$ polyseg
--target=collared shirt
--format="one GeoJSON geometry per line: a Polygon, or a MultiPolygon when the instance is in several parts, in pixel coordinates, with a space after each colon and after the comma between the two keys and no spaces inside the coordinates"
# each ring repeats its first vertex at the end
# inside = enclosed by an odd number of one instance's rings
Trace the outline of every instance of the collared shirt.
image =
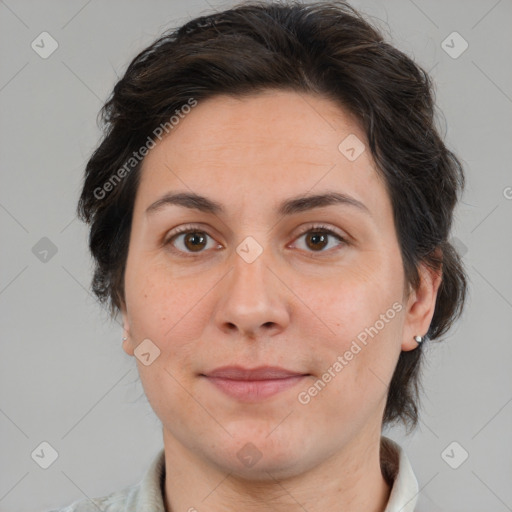
{"type": "MultiPolygon", "coordinates": [[[[164,501],[165,463],[164,448],[156,456],[142,479],[137,483],[103,497],[90,500],[86,498],[76,501],[64,508],[50,512],[165,512],[164,501]]],[[[405,451],[395,442],[385,436],[381,436],[381,464],[382,472],[391,489],[389,500],[384,512],[414,512],[418,496],[418,483],[405,451]]]]}

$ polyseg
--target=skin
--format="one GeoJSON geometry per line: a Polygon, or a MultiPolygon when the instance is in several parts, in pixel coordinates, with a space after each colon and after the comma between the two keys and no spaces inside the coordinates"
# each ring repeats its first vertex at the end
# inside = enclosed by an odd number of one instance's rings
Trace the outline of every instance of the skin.
{"type": "Polygon", "coordinates": [[[400,353],[418,347],[412,336],[425,334],[431,322],[441,276],[420,267],[421,285],[406,298],[402,262],[393,219],[391,203],[368,149],[352,162],[337,147],[351,133],[368,145],[356,119],[327,98],[284,91],[267,91],[242,98],[219,96],[199,103],[145,158],[135,204],[125,278],[125,303],[122,310],[126,340],[122,346],[129,356],[144,339],[150,338],[161,354],[147,367],[136,357],[140,377],[149,402],[162,423],[166,465],[165,504],[168,511],[208,510],[213,512],[231,510],[258,511],[349,510],[353,512],[383,512],[391,492],[380,471],[379,453],[382,419],[389,384],[400,353]],[[200,374],[228,364],[252,368],[264,365],[279,366],[309,375],[294,387],[255,403],[241,402],[221,392],[200,374]],[[362,332],[397,302],[403,307],[333,379],[307,404],[299,403],[298,394],[313,385],[362,332]],[[349,194],[366,205],[372,216],[346,205],[332,205],[284,217],[276,215],[276,204],[293,196],[334,191],[349,194]],[[170,205],[148,216],[144,210],[167,192],[194,192],[221,203],[227,212],[217,215],[170,205]],[[198,253],[182,234],[166,245],[177,227],[192,223],[205,237],[198,253]],[[324,244],[307,240],[314,223],[322,223],[348,240],[344,245],[331,234],[324,244]],[[264,251],[250,264],[235,251],[248,235],[254,238],[264,251]],[[262,456],[252,467],[246,467],[236,455],[249,442],[262,456]]]}

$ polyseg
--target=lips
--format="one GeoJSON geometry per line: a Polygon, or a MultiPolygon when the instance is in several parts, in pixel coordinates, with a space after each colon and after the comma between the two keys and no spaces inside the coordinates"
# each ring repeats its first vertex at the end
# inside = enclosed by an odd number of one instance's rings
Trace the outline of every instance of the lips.
{"type": "Polygon", "coordinates": [[[250,369],[237,366],[225,366],[201,375],[217,389],[223,393],[223,394],[242,402],[257,402],[278,394],[295,386],[309,375],[284,368],[267,366],[250,369]]]}
{"type": "Polygon", "coordinates": [[[265,366],[252,369],[247,369],[237,366],[226,366],[224,367],[218,368],[206,374],[207,377],[247,381],[254,381],[269,380],[282,379],[304,375],[307,375],[305,373],[297,372],[278,367],[265,366]]]}

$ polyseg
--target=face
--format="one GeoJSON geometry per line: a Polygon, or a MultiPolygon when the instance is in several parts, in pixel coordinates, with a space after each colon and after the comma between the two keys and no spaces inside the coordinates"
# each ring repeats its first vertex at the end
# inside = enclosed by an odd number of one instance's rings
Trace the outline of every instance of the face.
{"type": "Polygon", "coordinates": [[[289,92],[269,91],[241,99],[222,95],[199,103],[144,159],[135,205],[125,277],[124,325],[128,339],[123,346],[128,355],[147,354],[135,359],[148,400],[163,424],[165,446],[226,472],[258,478],[268,471],[280,476],[299,474],[317,466],[345,448],[361,449],[371,436],[379,435],[388,386],[401,351],[417,348],[412,336],[425,333],[431,320],[431,302],[421,310],[415,293],[404,303],[404,275],[390,200],[376,171],[368,148],[354,159],[365,136],[354,118],[327,99],[289,92]],[[157,202],[169,193],[202,196],[219,207],[216,211],[207,201],[157,202]],[[319,196],[336,193],[350,200],[339,202],[293,200],[299,197],[319,196]],[[249,374],[243,371],[275,366],[274,373],[249,374]]]}

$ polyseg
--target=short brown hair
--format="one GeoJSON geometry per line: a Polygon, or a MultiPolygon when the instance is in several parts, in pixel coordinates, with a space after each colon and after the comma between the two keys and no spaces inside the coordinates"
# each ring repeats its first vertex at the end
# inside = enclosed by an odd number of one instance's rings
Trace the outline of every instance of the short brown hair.
{"type": "MultiPolygon", "coordinates": [[[[192,98],[199,101],[221,94],[246,95],[267,89],[278,89],[318,94],[332,100],[355,115],[364,129],[373,158],[384,181],[391,200],[404,268],[405,282],[415,288],[419,283],[418,264],[424,263],[433,269],[442,271],[442,281],[427,339],[435,339],[446,333],[462,312],[466,296],[467,278],[459,256],[448,239],[452,223],[453,210],[464,187],[464,175],[461,163],[442,141],[435,126],[433,88],[429,75],[403,53],[383,40],[383,36],[346,2],[337,1],[306,4],[295,2],[249,2],[221,12],[196,18],[177,29],[169,30],[134,58],[101,111],[104,133],[103,139],[87,163],[84,184],[78,206],[78,216],[90,225],[89,246],[95,261],[92,289],[101,303],[109,302],[111,315],[115,316],[124,301],[124,276],[134,203],[140,175],[140,161],[100,198],[98,192],[129,159],[156,129],[192,98]]],[[[416,350],[401,353],[389,388],[383,423],[388,424],[400,419],[405,425],[415,427],[418,421],[418,388],[422,348],[421,344],[416,350]]]]}

